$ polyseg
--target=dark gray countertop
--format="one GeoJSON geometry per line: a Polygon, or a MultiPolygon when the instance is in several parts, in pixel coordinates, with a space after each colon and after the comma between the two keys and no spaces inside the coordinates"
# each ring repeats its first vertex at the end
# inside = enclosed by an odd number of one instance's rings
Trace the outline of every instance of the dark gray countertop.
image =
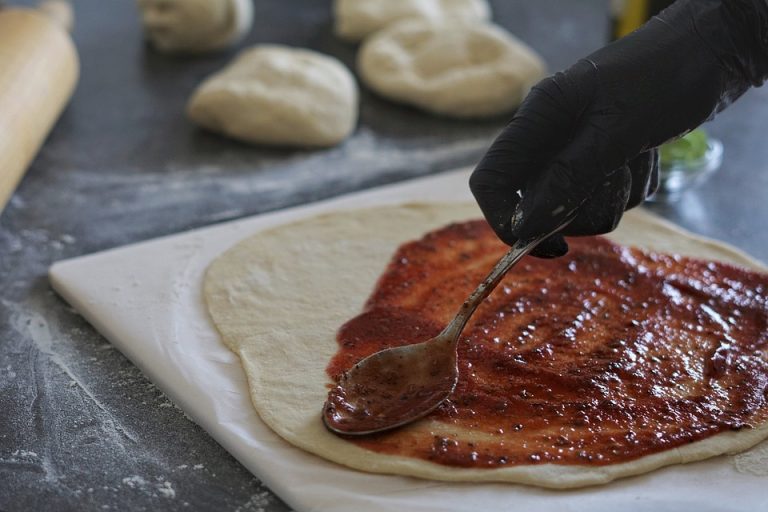
{"type": "MultiPolygon", "coordinates": [[[[82,77],[74,98],[0,219],[0,511],[33,510],[194,510],[283,511],[289,509],[187,417],[50,289],[45,272],[54,261],[225,220],[272,210],[473,163],[505,120],[459,122],[429,116],[363,93],[360,124],[354,136],[340,147],[318,151],[293,151],[250,147],[199,131],[184,120],[183,109],[190,92],[203,77],[224,65],[235,52],[193,59],[161,56],[144,46],[137,14],[132,1],[75,0],[77,25],[74,36],[82,58],[82,77]]],[[[763,228],[768,216],[768,150],[762,124],[768,114],[768,90],[754,90],[711,124],[711,131],[726,143],[724,168],[713,179],[672,206],[654,207],[660,213],[692,230],[733,243],[761,259],[768,260],[768,239],[763,228]]],[[[607,28],[607,0],[515,0],[493,1],[496,19],[542,53],[554,71],[602,44],[607,28]]],[[[353,64],[355,48],[332,37],[329,0],[259,0],[256,4],[256,25],[247,43],[275,42],[314,48],[353,64]]]]}

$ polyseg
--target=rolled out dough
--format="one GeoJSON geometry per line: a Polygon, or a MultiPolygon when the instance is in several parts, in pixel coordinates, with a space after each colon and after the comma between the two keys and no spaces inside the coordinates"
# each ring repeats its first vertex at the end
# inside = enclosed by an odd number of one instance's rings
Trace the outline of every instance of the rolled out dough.
{"type": "MultiPolygon", "coordinates": [[[[248,378],[253,404],[263,421],[289,443],[332,461],[363,471],[407,475],[438,480],[515,482],[554,488],[569,488],[605,483],[617,478],[644,473],[666,465],[686,463],[722,454],[744,451],[768,436],[768,425],[720,434],[677,448],[649,455],[629,462],[605,466],[582,466],[547,464],[484,469],[448,467],[421,460],[370,452],[326,431],[320,416],[329,381],[324,369],[337,348],[335,334],[341,324],[358,314],[395,249],[402,243],[450,222],[481,217],[474,204],[419,204],[336,212],[292,223],[255,234],[226,252],[210,265],[205,278],[204,291],[210,314],[226,345],[240,357],[248,378]]],[[[644,211],[628,211],[617,231],[610,235],[611,240],[648,249],[723,261],[765,271],[765,267],[731,247],[692,235],[644,211]]],[[[423,420],[405,428],[440,428],[423,420]]]]}

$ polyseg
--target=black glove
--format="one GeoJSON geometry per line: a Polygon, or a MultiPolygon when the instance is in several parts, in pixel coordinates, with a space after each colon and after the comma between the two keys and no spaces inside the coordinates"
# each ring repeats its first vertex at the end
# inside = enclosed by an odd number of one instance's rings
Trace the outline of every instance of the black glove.
{"type": "Polygon", "coordinates": [[[547,258],[567,253],[567,245],[562,237],[605,233],[615,229],[624,211],[641,203],[656,188],[658,172],[657,146],[698,126],[740,96],[748,87],[762,84],[768,74],[768,0],[680,0],[638,30],[586,57],[565,71],[543,80],[533,88],[511,121],[494,142],[470,178],[470,188],[492,228],[503,241],[511,245],[518,239],[529,239],[547,233],[567,223],[565,228],[539,245],[533,254],[547,258]]]}

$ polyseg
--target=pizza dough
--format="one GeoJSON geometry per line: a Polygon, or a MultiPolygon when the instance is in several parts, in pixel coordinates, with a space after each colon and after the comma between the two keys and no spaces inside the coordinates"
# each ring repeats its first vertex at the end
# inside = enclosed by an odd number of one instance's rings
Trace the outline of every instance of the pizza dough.
{"type": "Polygon", "coordinates": [[[468,20],[486,20],[490,18],[490,8],[486,0],[336,0],[334,6],[335,32],[341,38],[352,41],[357,41],[372,33],[377,31],[394,22],[405,19],[416,18],[438,21],[453,18],[468,20]]]}
{"type": "Polygon", "coordinates": [[[244,37],[251,28],[253,12],[252,0],[137,0],[147,37],[157,49],[170,53],[202,53],[218,50],[234,44],[244,37]]]}
{"type": "Polygon", "coordinates": [[[352,75],[342,63],[332,57],[308,50],[275,45],[262,45],[245,50],[228,67],[204,81],[193,94],[187,108],[189,118],[201,126],[247,142],[266,144],[301,146],[332,146],[342,141],[353,131],[357,118],[358,88],[352,75]]]}
{"type": "Polygon", "coordinates": [[[436,22],[428,20],[407,20],[384,29],[365,41],[358,55],[358,69],[363,82],[382,96],[439,114],[463,118],[496,116],[510,111],[520,104],[532,86],[544,76],[545,68],[543,62],[530,48],[500,27],[486,23],[468,23],[461,21],[436,22]]]}
{"type": "MultiPolygon", "coordinates": [[[[408,475],[439,480],[516,482],[555,488],[577,487],[608,482],[616,478],[643,473],[666,465],[684,463],[747,449],[768,436],[768,425],[718,434],[701,441],[627,462],[608,466],[575,466],[546,464],[484,469],[471,469],[444,466],[417,459],[373,453],[326,431],[319,416],[327,394],[325,368],[337,348],[335,334],[340,325],[358,314],[393,252],[402,243],[449,222],[481,217],[475,205],[460,204],[392,206],[326,214],[258,233],[227,251],[210,265],[205,278],[204,291],[208,308],[225,344],[239,355],[247,375],[253,403],[263,421],[291,444],[330,460],[364,471],[408,475]]],[[[691,235],[643,211],[627,212],[618,230],[609,236],[615,241],[655,250],[724,261],[766,271],[764,267],[732,248],[691,235]]],[[[420,423],[405,428],[440,429],[440,425],[420,423]]]]}

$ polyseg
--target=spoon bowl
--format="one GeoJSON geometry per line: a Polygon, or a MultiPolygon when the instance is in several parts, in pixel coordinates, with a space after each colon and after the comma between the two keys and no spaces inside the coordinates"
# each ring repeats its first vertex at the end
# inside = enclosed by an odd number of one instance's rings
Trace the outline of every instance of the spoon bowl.
{"type": "Polygon", "coordinates": [[[363,359],[350,370],[344,373],[336,386],[332,388],[325,404],[323,418],[326,426],[334,432],[351,435],[364,435],[407,424],[426,415],[438,407],[453,390],[458,378],[456,343],[442,333],[429,341],[382,350],[363,359]]]}

